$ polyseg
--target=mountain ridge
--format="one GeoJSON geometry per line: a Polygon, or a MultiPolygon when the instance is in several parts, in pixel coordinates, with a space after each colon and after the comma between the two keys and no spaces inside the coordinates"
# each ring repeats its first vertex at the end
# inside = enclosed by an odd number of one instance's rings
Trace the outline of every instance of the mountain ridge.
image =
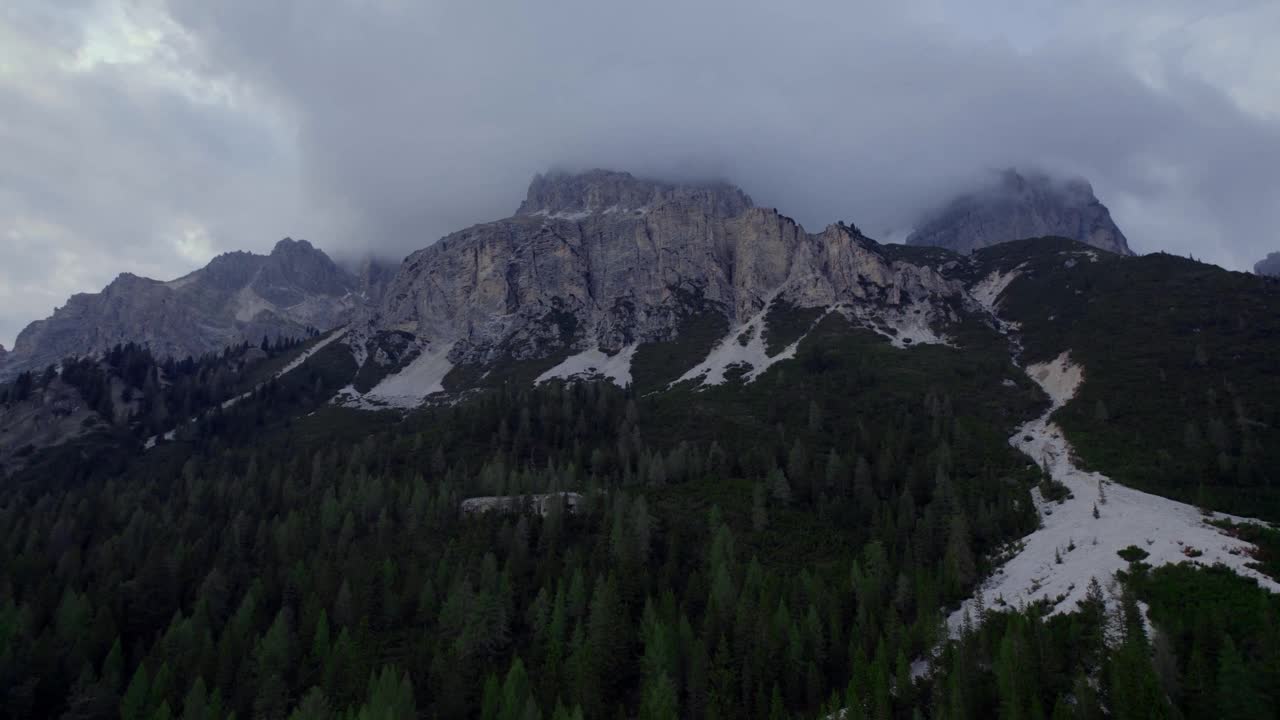
{"type": "MultiPolygon", "coordinates": [[[[446,350],[450,366],[494,364],[498,359],[560,361],[568,354],[595,351],[611,354],[638,344],[673,340],[682,324],[696,316],[717,315],[730,328],[738,328],[775,303],[802,308],[835,307],[871,326],[891,315],[890,325],[914,324],[916,336],[928,339],[931,326],[956,322],[958,308],[967,302],[963,287],[939,268],[960,258],[932,256],[876,243],[842,222],[812,233],[776,209],[760,207],[741,189],[723,180],[679,182],[642,178],[620,171],[597,169],[576,173],[556,171],[535,175],[514,215],[459,230],[413,253],[395,267],[370,260],[345,270],[307,241],[284,238],[266,256],[240,251],[221,254],[203,268],[166,282],[123,273],[99,293],[75,295],[51,317],[24,328],[14,348],[0,355],[0,377],[40,368],[68,356],[102,351],[119,342],[141,342],[162,356],[196,355],[265,336],[298,336],[352,322],[356,358],[399,364],[404,352],[386,352],[386,335],[405,332],[413,342],[392,341],[410,354],[446,350]]],[[[1001,181],[1036,194],[1046,178],[1008,171],[1001,181]]],[[[1067,183],[1064,190],[1092,199],[1088,183],[1067,183]]]]}
{"type": "Polygon", "coordinates": [[[346,320],[355,306],[355,295],[361,292],[360,279],[336,265],[325,253],[304,240],[284,238],[266,256],[238,250],[219,255],[202,268],[167,282],[123,272],[98,293],[77,293],[48,318],[31,323],[19,333],[13,348],[0,358],[0,375],[11,376],[26,370],[37,370],[68,357],[104,352],[117,344],[133,342],[149,346],[158,356],[180,358],[220,351],[223,347],[243,341],[256,343],[264,337],[303,337],[312,329],[327,329],[346,320]]]}

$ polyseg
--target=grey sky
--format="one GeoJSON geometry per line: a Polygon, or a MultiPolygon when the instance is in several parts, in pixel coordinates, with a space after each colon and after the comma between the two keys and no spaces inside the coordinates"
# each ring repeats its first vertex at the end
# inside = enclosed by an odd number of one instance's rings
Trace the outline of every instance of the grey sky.
{"type": "Polygon", "coordinates": [[[0,9],[0,340],[7,347],[23,324],[47,314],[73,292],[98,290],[121,271],[174,278],[229,249],[267,250],[281,236],[305,237],[334,254],[400,256],[468,224],[511,214],[532,174],[550,167],[609,167],[665,177],[724,177],[814,229],[841,218],[875,236],[907,225],[919,210],[990,169],[1016,164],[1087,176],[1139,253],[1164,249],[1244,270],[1280,244],[1280,50],[1280,4],[1267,0],[1211,4],[1179,0],[821,2],[525,0],[444,3],[409,0],[17,0],[0,9]]]}

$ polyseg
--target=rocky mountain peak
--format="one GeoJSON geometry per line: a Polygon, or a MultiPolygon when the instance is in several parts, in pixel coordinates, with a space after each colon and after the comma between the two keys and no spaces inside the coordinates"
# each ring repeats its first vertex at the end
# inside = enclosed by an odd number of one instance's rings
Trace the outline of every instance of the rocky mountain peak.
{"type": "Polygon", "coordinates": [[[250,282],[262,265],[265,257],[244,251],[234,251],[218,255],[204,268],[172,282],[171,285],[182,285],[188,281],[198,279],[200,283],[214,288],[231,289],[242,287],[250,282]]]}
{"type": "Polygon", "coordinates": [[[355,289],[355,279],[333,262],[329,256],[306,241],[284,238],[276,244],[252,283],[253,289],[276,304],[290,305],[300,301],[302,296],[310,294],[343,295],[355,289]]]}
{"type": "Polygon", "coordinates": [[[156,283],[156,281],[151,279],[140,276],[130,272],[121,272],[104,290],[104,292],[127,292],[133,289],[145,287],[156,283]]]}
{"type": "Polygon", "coordinates": [[[270,254],[273,256],[303,256],[314,253],[325,254],[318,250],[308,241],[304,239],[295,240],[290,237],[285,237],[276,243],[270,254]]]}
{"type": "Polygon", "coordinates": [[[1280,252],[1275,252],[1269,254],[1263,259],[1254,265],[1254,272],[1259,275],[1276,277],[1280,277],[1280,252]]]}
{"type": "Polygon", "coordinates": [[[1041,172],[1024,172],[1011,168],[998,172],[985,186],[958,195],[939,208],[928,213],[907,240],[907,244],[937,246],[964,253],[1008,241],[1039,236],[1061,236],[1077,240],[1110,252],[1131,256],[1126,238],[1111,218],[1109,211],[1097,198],[1090,183],[1082,178],[1060,178],[1041,172]]]}
{"type": "Polygon", "coordinates": [[[556,171],[537,175],[530,184],[526,198],[517,211],[516,216],[540,215],[560,218],[575,219],[594,214],[642,211],[667,202],[681,202],[702,207],[707,213],[717,217],[732,217],[753,206],[752,199],[738,188],[726,182],[675,183],[637,178],[629,173],[609,170],[597,169],[579,173],[556,171]]]}

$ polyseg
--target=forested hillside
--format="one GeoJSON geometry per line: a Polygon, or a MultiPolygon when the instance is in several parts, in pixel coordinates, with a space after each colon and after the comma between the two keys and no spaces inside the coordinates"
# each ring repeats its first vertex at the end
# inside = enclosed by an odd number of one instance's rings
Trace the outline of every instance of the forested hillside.
{"type": "Polygon", "coordinates": [[[1207,507],[1280,521],[1280,484],[1274,482],[1275,468],[1280,467],[1280,319],[1280,283],[1163,253],[1128,259],[1107,254],[1067,240],[1039,239],[1006,244],[977,252],[978,268],[1016,273],[999,306],[1002,316],[1019,324],[1028,362],[1050,359],[1066,349],[1086,370],[1081,392],[1057,416],[1079,454],[1091,466],[1128,485],[1207,507]]]}
{"type": "MultiPolygon", "coordinates": [[[[1014,430],[1049,407],[1042,391],[1014,364],[1008,339],[978,317],[963,317],[951,327],[950,342],[900,349],[843,317],[782,306],[770,313],[766,343],[799,342],[794,359],[775,364],[751,383],[664,385],[674,373],[657,354],[637,354],[641,388],[591,382],[531,384],[514,376],[410,412],[356,410],[329,403],[361,370],[341,342],[269,343],[187,363],[157,362],[138,348],[122,347],[101,360],[65,363],[60,374],[99,412],[123,418],[120,428],[31,453],[25,467],[0,481],[0,704],[7,717],[126,718],[771,718],[1204,717],[1270,717],[1276,698],[1280,616],[1275,596],[1224,569],[1144,566],[1136,546],[1122,586],[1095,588],[1078,610],[1045,603],[986,609],[950,636],[945,619],[1041,523],[1039,501],[1063,491],[1008,443],[1014,430]],[[465,498],[560,493],[544,512],[463,512],[465,498]],[[150,446],[143,439],[172,429],[171,440],[150,446]]],[[[1104,416],[1073,425],[1080,398],[1059,413],[1089,462],[1112,463],[1106,442],[1090,445],[1091,427],[1125,433],[1150,413],[1077,325],[1034,316],[1034,283],[1066,266],[1060,257],[1012,282],[1000,311],[1022,321],[1026,357],[1038,358],[1069,342],[1093,381],[1120,392],[1104,416]]],[[[1105,283],[1106,257],[1087,275],[1097,298],[1138,283],[1131,271],[1105,283]]],[[[1261,565],[1275,573],[1274,532],[1253,526],[1234,530],[1259,543],[1261,565]]],[[[47,379],[31,375],[1,390],[5,404],[18,403],[47,379]]],[[[1194,384],[1205,371],[1191,358],[1168,377],[1194,384]]],[[[1242,398],[1249,419],[1263,418],[1265,393],[1242,398]]],[[[1060,304],[1092,324],[1093,303],[1076,310],[1069,297],[1060,304]]],[[[1028,259],[1001,255],[976,262],[1023,264],[1028,259]]],[[[690,342],[706,343],[695,321],[690,342]]]]}
{"type": "Polygon", "coordinates": [[[366,701],[366,678],[385,669],[411,683],[419,711],[454,718],[497,704],[502,717],[527,705],[552,718],[560,707],[593,717],[623,714],[739,717],[815,713],[857,673],[870,673],[885,709],[915,704],[886,691],[908,664],[938,641],[942,607],[963,597],[996,544],[1030,530],[1034,521],[1024,463],[1002,442],[1012,418],[1039,402],[1030,389],[1003,386],[1007,365],[945,348],[920,349],[888,367],[876,359],[897,352],[869,334],[835,325],[814,338],[794,368],[777,368],[750,389],[637,397],[605,384],[494,390],[452,407],[425,410],[407,418],[333,409],[305,415],[345,370],[321,351],[301,370],[203,424],[191,438],[130,458],[121,472],[102,464],[42,465],[6,482],[0,501],[6,589],[2,668],[6,707],[14,714],[151,717],[160,712],[282,717],[299,705],[355,708],[366,701]],[[457,506],[464,497],[561,489],[582,491],[587,499],[577,514],[462,517],[457,506]],[[957,414],[960,398],[994,390],[989,404],[957,414]]]}

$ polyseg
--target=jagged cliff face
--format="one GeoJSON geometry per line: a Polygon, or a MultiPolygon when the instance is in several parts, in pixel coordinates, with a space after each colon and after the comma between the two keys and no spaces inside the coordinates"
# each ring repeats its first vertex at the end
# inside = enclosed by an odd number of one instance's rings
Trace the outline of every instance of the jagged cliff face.
{"type": "Polygon", "coordinates": [[[963,254],[1004,242],[1032,237],[1051,236],[1067,237],[1113,253],[1131,255],[1126,238],[1113,221],[1107,208],[1097,199],[1089,183],[1079,179],[1063,181],[1041,174],[1023,175],[1011,169],[1001,174],[998,182],[989,187],[959,196],[942,208],[929,214],[907,239],[907,244],[943,247],[963,254]]]}
{"type": "Polygon", "coordinates": [[[1255,273],[1259,275],[1274,277],[1280,277],[1280,252],[1270,253],[1267,257],[1255,264],[1254,269],[1255,273]]]}
{"type": "Polygon", "coordinates": [[[884,259],[872,243],[847,227],[833,226],[813,235],[775,210],[754,207],[750,198],[730,184],[678,185],[640,180],[625,173],[595,171],[580,175],[553,175],[536,177],[516,216],[457,232],[406,259],[371,321],[372,329],[407,332],[436,347],[451,346],[450,361],[486,363],[501,357],[544,357],[556,351],[597,348],[610,354],[628,345],[672,338],[681,318],[698,311],[720,312],[735,326],[759,312],[775,297],[801,307],[831,306],[842,303],[899,306],[962,295],[961,283],[947,280],[932,269],[884,259]]]}
{"type": "Polygon", "coordinates": [[[284,239],[267,257],[239,251],[219,256],[202,269],[168,283],[123,273],[100,293],[75,295],[49,318],[31,324],[19,334],[13,350],[0,360],[0,375],[9,376],[28,369],[38,369],[69,356],[96,353],[120,343],[135,342],[148,345],[158,356],[184,357],[219,351],[227,345],[244,341],[256,342],[264,336],[302,336],[309,327],[324,330],[345,322],[358,300],[359,281],[307,242],[284,239]]]}

